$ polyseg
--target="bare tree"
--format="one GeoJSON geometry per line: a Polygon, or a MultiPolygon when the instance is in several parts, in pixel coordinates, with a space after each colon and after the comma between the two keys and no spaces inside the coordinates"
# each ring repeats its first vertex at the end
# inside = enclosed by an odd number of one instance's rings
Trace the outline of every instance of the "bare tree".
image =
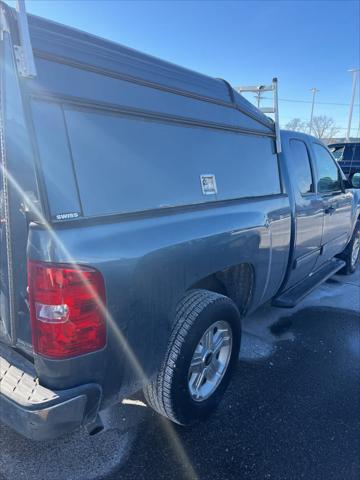
{"type": "MultiPolygon", "coordinates": [[[[315,116],[313,118],[311,129],[311,133],[318,138],[322,139],[324,138],[329,139],[333,139],[340,131],[339,127],[336,126],[334,119],[325,115],[315,116]]],[[[310,131],[310,125],[308,125],[309,129],[310,131]]]]}
{"type": "Polygon", "coordinates": [[[310,133],[318,138],[322,139],[326,139],[329,141],[333,140],[340,131],[340,128],[336,126],[334,119],[324,115],[319,116],[314,116],[311,127],[309,122],[304,122],[299,118],[295,118],[290,121],[285,125],[285,129],[293,131],[303,132],[310,133]]]}
{"type": "Polygon", "coordinates": [[[299,118],[294,118],[285,125],[285,129],[289,130],[294,131],[306,132],[308,127],[306,126],[308,125],[299,118]]]}

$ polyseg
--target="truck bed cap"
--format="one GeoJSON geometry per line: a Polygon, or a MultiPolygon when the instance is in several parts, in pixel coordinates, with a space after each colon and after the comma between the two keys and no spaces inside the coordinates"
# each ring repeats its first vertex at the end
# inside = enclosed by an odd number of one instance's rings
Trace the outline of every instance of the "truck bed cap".
{"type": "Polygon", "coordinates": [[[232,88],[226,81],[210,77],[124,46],[114,42],[99,37],[37,16],[28,15],[32,45],[36,57],[55,59],[76,65],[87,66],[93,70],[108,74],[113,76],[158,87],[172,91],[222,104],[229,104],[239,108],[253,118],[272,129],[273,129],[273,121],[265,115],[232,88]]]}

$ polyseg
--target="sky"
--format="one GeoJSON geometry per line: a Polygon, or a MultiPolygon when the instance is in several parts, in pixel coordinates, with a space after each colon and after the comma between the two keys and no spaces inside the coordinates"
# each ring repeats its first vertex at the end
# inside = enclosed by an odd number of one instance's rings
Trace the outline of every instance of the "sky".
{"type": "MultiPolygon", "coordinates": [[[[233,85],[266,84],[275,76],[279,78],[280,119],[282,127],[295,116],[308,122],[311,110],[311,87],[319,89],[317,94],[314,115],[326,115],[334,118],[341,131],[341,136],[345,134],[351,97],[352,77],[348,69],[360,66],[360,2],[348,0],[293,1],[289,0],[275,1],[183,1],[67,0],[26,0],[28,12],[41,16],[84,30],[211,76],[224,78],[233,85]]],[[[359,136],[360,121],[359,116],[359,77],[351,134],[359,136]]],[[[12,7],[15,1],[7,0],[12,7]]]]}

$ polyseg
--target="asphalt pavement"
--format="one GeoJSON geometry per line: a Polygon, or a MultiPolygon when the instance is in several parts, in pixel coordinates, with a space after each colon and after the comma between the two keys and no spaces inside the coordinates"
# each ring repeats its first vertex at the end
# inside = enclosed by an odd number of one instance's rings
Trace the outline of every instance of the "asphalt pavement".
{"type": "Polygon", "coordinates": [[[266,305],[244,321],[242,349],[238,368],[219,408],[209,420],[190,429],[174,426],[155,414],[141,402],[141,397],[129,400],[106,414],[106,431],[93,437],[77,432],[52,442],[31,443],[4,427],[0,427],[0,471],[3,479],[53,480],[72,479],[85,480],[144,479],[213,479],[360,480],[360,269],[352,277],[335,277],[320,287],[294,309],[284,310],[266,305]]]}

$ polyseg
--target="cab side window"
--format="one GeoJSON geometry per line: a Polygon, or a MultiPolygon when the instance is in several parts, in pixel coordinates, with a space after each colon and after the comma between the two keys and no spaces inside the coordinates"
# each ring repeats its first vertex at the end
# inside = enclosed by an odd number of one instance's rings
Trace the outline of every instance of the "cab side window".
{"type": "Polygon", "coordinates": [[[294,139],[290,139],[290,147],[292,156],[292,160],[296,183],[301,194],[304,195],[314,192],[313,178],[311,166],[307,148],[304,142],[300,140],[294,139]]]}
{"type": "Polygon", "coordinates": [[[340,191],[342,186],[341,177],[339,169],[336,164],[334,160],[326,149],[326,148],[319,144],[315,143],[314,142],[313,147],[315,154],[316,165],[318,176],[318,193],[328,193],[340,191]]]}

